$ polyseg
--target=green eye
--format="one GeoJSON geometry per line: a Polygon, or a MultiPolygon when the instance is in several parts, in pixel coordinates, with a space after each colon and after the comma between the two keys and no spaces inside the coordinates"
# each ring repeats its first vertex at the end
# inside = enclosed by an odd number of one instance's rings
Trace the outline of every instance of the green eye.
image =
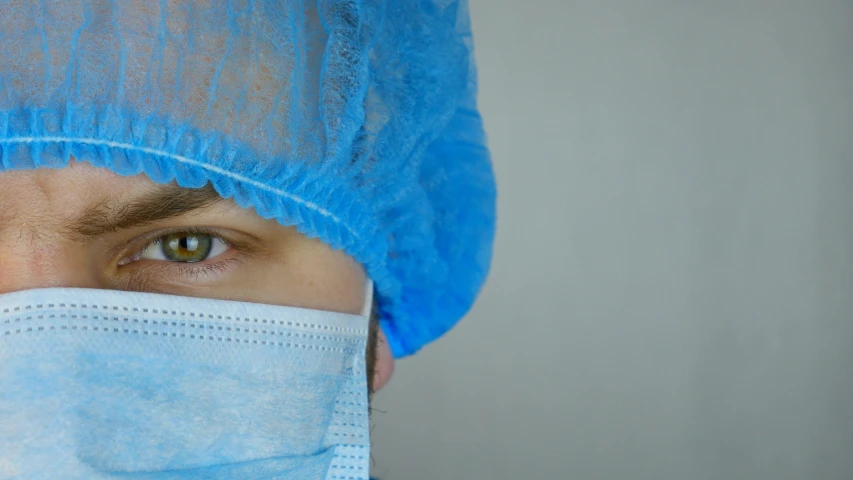
{"type": "Polygon", "coordinates": [[[209,254],[212,248],[213,240],[209,235],[202,235],[177,233],[168,235],[162,239],[160,243],[162,253],[167,260],[179,262],[196,262],[205,260],[209,254]]]}
{"type": "Polygon", "coordinates": [[[200,262],[219,255],[228,250],[227,243],[215,236],[201,233],[177,232],[159,238],[146,247],[136,258],[140,259],[159,260],[182,263],[189,263],[200,262]]]}

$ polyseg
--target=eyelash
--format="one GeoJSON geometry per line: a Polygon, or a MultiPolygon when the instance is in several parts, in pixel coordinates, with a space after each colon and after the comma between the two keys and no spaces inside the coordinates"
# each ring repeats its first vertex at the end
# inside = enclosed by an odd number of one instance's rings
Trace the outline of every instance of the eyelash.
{"type": "Polygon", "coordinates": [[[243,264],[243,259],[236,257],[208,264],[199,264],[202,262],[192,263],[187,263],[167,262],[172,265],[170,268],[178,272],[178,274],[184,277],[190,277],[196,280],[204,276],[209,277],[215,274],[221,274],[226,273],[239,264],[243,264]]]}

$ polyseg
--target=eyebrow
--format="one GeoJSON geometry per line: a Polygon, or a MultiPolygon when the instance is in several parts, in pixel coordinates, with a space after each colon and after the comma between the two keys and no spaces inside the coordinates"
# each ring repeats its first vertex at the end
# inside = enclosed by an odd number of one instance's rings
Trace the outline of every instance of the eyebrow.
{"type": "Polygon", "coordinates": [[[111,199],[105,200],[89,207],[80,215],[72,219],[65,225],[71,236],[76,239],[85,239],[129,228],[142,226],[156,222],[181,216],[226,200],[217,193],[209,183],[201,188],[184,188],[172,183],[159,186],[139,197],[127,200],[111,199]]]}

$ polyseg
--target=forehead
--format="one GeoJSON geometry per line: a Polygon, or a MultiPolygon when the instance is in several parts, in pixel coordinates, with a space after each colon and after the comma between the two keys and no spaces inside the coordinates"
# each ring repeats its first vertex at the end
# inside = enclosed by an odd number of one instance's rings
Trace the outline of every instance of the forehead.
{"type": "Polygon", "coordinates": [[[94,167],[84,162],[76,162],[72,160],[67,168],[55,169],[44,168],[33,170],[5,171],[0,173],[0,221],[4,220],[8,221],[15,217],[27,217],[34,219],[47,220],[51,217],[62,218],[79,215],[90,206],[109,199],[120,199],[136,197],[157,188],[157,184],[143,175],[133,176],[120,176],[106,169],[94,167]]]}

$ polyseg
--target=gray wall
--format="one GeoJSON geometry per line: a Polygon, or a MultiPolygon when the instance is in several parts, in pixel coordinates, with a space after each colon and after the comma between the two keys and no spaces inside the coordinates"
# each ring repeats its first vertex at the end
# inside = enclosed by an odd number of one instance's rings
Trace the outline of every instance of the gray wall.
{"type": "Polygon", "coordinates": [[[499,185],[499,229],[493,273],[475,309],[450,335],[399,365],[394,380],[376,399],[374,442],[375,473],[385,480],[571,479],[853,479],[853,95],[853,1],[470,0],[481,76],[481,100],[499,185]]]}

